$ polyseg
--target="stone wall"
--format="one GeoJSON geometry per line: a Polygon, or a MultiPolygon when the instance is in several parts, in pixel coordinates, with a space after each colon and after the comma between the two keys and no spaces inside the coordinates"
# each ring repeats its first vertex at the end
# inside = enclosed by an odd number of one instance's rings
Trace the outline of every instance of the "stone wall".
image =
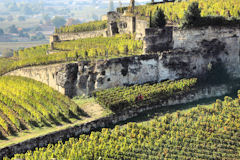
{"type": "Polygon", "coordinates": [[[173,34],[173,49],[176,49],[181,48],[188,51],[198,50],[200,52],[204,52],[206,53],[202,56],[207,56],[215,54],[216,55],[222,55],[217,57],[221,60],[225,65],[228,71],[231,72],[232,76],[238,78],[240,77],[240,70],[239,66],[240,58],[240,29],[238,28],[225,28],[213,27],[209,27],[207,28],[190,29],[184,30],[178,29],[174,29],[173,34]]]}
{"type": "Polygon", "coordinates": [[[90,122],[80,125],[75,126],[64,130],[58,131],[42,136],[35,138],[30,139],[21,143],[15,144],[11,146],[0,149],[0,159],[6,156],[11,157],[15,154],[20,153],[25,153],[29,150],[33,150],[36,148],[45,147],[49,144],[55,144],[59,141],[65,141],[72,137],[78,137],[82,134],[90,133],[91,131],[95,131],[104,128],[110,127],[118,123],[137,116],[138,114],[148,110],[175,105],[189,103],[197,100],[219,96],[227,94],[231,89],[224,85],[212,87],[200,88],[197,90],[192,90],[189,94],[181,96],[172,97],[171,99],[165,100],[159,105],[155,106],[148,106],[140,108],[134,108],[124,111],[119,115],[116,114],[90,122]]]}
{"type": "Polygon", "coordinates": [[[143,49],[145,54],[161,52],[162,51],[168,50],[173,48],[173,40],[172,42],[173,36],[173,28],[171,27],[167,27],[162,29],[153,28],[149,28],[145,29],[144,44],[144,49],[143,49]]]}
{"type": "Polygon", "coordinates": [[[15,75],[28,77],[42,82],[71,97],[78,95],[86,95],[90,94],[94,91],[104,89],[120,86],[135,84],[141,84],[149,82],[160,82],[168,79],[173,80],[184,78],[199,77],[199,78],[203,77],[208,71],[209,64],[212,63],[217,62],[220,57],[224,56],[224,53],[217,55],[212,55],[204,56],[205,53],[201,53],[196,51],[187,52],[183,50],[175,50],[171,51],[168,51],[157,54],[145,55],[128,57],[105,60],[100,60],[95,62],[87,61],[76,63],[54,65],[33,67],[24,68],[8,73],[8,75],[15,75]]]}
{"type": "Polygon", "coordinates": [[[134,16],[130,16],[126,14],[124,14],[122,15],[116,12],[108,12],[108,30],[109,36],[111,36],[115,34],[117,32],[111,32],[114,31],[118,31],[118,33],[123,34],[131,34],[135,33],[136,35],[136,39],[143,39],[145,35],[145,29],[149,27],[149,22],[142,20],[139,19],[134,16]],[[115,24],[117,25],[112,25],[115,24]]]}
{"type": "Polygon", "coordinates": [[[147,35],[154,35],[145,37],[148,47],[144,48],[157,52],[172,46],[175,50],[165,51],[157,54],[153,54],[112,59],[108,60],[101,60],[92,62],[88,61],[75,63],[24,68],[8,73],[11,75],[17,75],[32,78],[45,83],[59,91],[71,97],[78,95],[83,95],[92,93],[92,91],[114,87],[135,84],[142,84],[148,82],[160,82],[167,79],[174,80],[182,78],[186,78],[197,77],[202,78],[208,73],[212,66],[216,66],[222,64],[232,78],[240,78],[239,57],[239,29],[222,29],[222,32],[217,29],[206,28],[208,29],[188,30],[184,31],[180,30],[173,30],[173,43],[168,33],[172,31],[170,30],[160,29],[147,32],[147,35]],[[163,44],[168,43],[167,47],[163,44]],[[152,34],[156,32],[160,34],[152,34]]]}
{"type": "Polygon", "coordinates": [[[149,28],[149,22],[148,22],[144,20],[142,20],[136,19],[136,39],[138,39],[143,40],[146,34],[145,33],[145,29],[149,28]]]}
{"type": "Polygon", "coordinates": [[[45,66],[39,66],[22,68],[14,71],[7,74],[5,75],[11,75],[27,77],[44,83],[55,89],[63,94],[67,95],[71,97],[75,95],[76,91],[74,90],[76,89],[75,84],[77,78],[78,66],[75,62],[71,64],[57,64],[45,66]]]}
{"type": "Polygon", "coordinates": [[[55,34],[58,36],[58,40],[61,41],[77,40],[78,39],[88,38],[101,37],[99,36],[107,37],[107,30],[105,29],[103,30],[92,31],[86,32],[70,33],[63,33],[55,34]]]}
{"type": "Polygon", "coordinates": [[[136,29],[136,17],[130,16],[120,16],[120,19],[118,21],[118,29],[120,34],[131,34],[135,33],[136,29]]]}

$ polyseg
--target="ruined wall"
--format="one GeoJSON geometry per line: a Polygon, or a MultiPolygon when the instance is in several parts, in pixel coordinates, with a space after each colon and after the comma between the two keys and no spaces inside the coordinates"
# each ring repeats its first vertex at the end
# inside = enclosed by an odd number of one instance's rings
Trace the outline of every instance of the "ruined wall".
{"type": "Polygon", "coordinates": [[[218,60],[223,62],[228,71],[230,72],[233,77],[238,78],[240,77],[240,70],[239,66],[240,58],[239,60],[240,50],[240,29],[238,28],[233,28],[207,27],[209,28],[191,29],[184,30],[178,29],[174,29],[173,34],[173,49],[176,49],[181,48],[186,50],[189,51],[197,50],[199,52],[206,53],[202,55],[206,57],[215,55],[218,59],[218,60]]]}
{"type": "Polygon", "coordinates": [[[120,114],[111,115],[107,117],[101,118],[97,120],[89,122],[59,131],[54,132],[46,135],[35,138],[30,139],[21,143],[15,144],[11,146],[0,149],[0,159],[6,156],[11,157],[15,154],[19,153],[25,153],[29,150],[34,150],[37,146],[37,148],[46,147],[50,144],[55,144],[59,141],[65,141],[73,137],[78,137],[82,134],[88,133],[98,130],[102,128],[107,128],[117,124],[118,123],[137,116],[138,114],[148,110],[175,105],[189,103],[198,100],[208,98],[225,95],[232,89],[224,85],[219,86],[202,88],[192,91],[186,95],[173,97],[167,100],[163,100],[160,105],[152,106],[148,106],[140,108],[132,108],[124,111],[120,114]]]}
{"type": "Polygon", "coordinates": [[[76,91],[75,90],[75,83],[77,78],[78,66],[75,62],[71,64],[57,64],[45,66],[39,66],[22,68],[8,73],[8,74],[5,75],[11,75],[27,77],[44,83],[48,85],[61,93],[69,96],[70,97],[74,96],[76,91]]]}
{"type": "Polygon", "coordinates": [[[136,19],[136,39],[138,39],[143,40],[146,34],[145,33],[145,28],[146,30],[149,26],[149,22],[148,22],[144,20],[142,20],[136,19]]]}
{"type": "Polygon", "coordinates": [[[145,29],[149,27],[149,22],[146,22],[148,21],[138,19],[134,16],[130,16],[126,14],[124,14],[122,15],[116,12],[108,12],[108,30],[109,36],[115,35],[116,31],[121,34],[131,34],[135,33],[136,35],[136,39],[143,39],[143,38],[145,35],[145,29]]]}
{"type": "Polygon", "coordinates": [[[89,94],[96,90],[104,89],[119,86],[134,84],[142,84],[148,82],[158,82],[169,79],[174,80],[182,78],[201,77],[199,78],[205,77],[211,68],[216,65],[223,64],[229,74],[233,78],[240,78],[239,59],[239,29],[223,29],[223,31],[208,29],[188,30],[184,31],[180,30],[175,30],[173,33],[173,43],[171,42],[171,38],[162,38],[162,37],[169,36],[167,31],[162,29],[155,31],[161,34],[155,34],[149,38],[148,43],[150,49],[156,52],[160,49],[164,50],[165,46],[161,43],[169,42],[175,50],[165,51],[155,54],[128,57],[105,60],[101,60],[93,62],[86,61],[61,65],[55,65],[34,67],[30,67],[17,70],[8,74],[24,76],[35,79],[45,83],[59,91],[71,97],[77,95],[89,94]]]}
{"type": "Polygon", "coordinates": [[[130,16],[120,16],[120,19],[118,21],[118,29],[120,34],[131,34],[135,32],[136,30],[136,17],[130,16]]]}
{"type": "Polygon", "coordinates": [[[86,32],[70,33],[60,33],[56,35],[58,35],[58,39],[61,41],[75,40],[79,39],[88,38],[100,37],[101,36],[106,37],[107,35],[107,30],[105,29],[103,30],[92,31],[86,32]]]}
{"type": "Polygon", "coordinates": [[[208,72],[208,64],[218,60],[224,53],[217,55],[219,56],[213,55],[204,56],[205,53],[195,52],[194,51],[188,52],[180,49],[178,50],[163,52],[159,54],[145,55],[128,57],[105,60],[101,60],[93,62],[89,61],[85,61],[77,63],[73,63],[47,66],[30,67],[17,70],[9,73],[9,75],[16,75],[28,77],[42,82],[71,97],[78,95],[83,95],[90,94],[96,90],[105,89],[113,87],[134,84],[141,84],[149,82],[158,82],[169,79],[174,80],[183,78],[202,77],[208,72]]]}
{"type": "Polygon", "coordinates": [[[173,48],[173,28],[171,27],[167,27],[165,28],[160,29],[156,28],[149,28],[145,29],[144,45],[144,49],[143,49],[145,54],[161,52],[162,51],[168,50],[173,48]]]}

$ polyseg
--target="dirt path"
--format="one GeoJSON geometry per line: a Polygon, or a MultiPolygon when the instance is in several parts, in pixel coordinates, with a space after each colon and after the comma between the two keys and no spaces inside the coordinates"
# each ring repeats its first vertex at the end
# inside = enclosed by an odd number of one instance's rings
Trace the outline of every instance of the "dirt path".
{"type": "Polygon", "coordinates": [[[91,103],[91,104],[84,105],[84,106],[80,108],[83,109],[89,116],[93,118],[96,117],[102,116],[104,114],[105,110],[98,104],[91,103]]]}

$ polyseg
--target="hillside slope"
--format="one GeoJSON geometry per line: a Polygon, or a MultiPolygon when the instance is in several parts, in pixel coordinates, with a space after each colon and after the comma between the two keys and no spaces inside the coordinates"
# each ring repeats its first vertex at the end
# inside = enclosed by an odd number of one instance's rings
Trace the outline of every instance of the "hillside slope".
{"type": "Polygon", "coordinates": [[[63,122],[71,122],[70,118],[80,119],[83,113],[77,104],[76,104],[67,97],[63,95],[44,84],[37,81],[26,78],[21,77],[9,76],[0,77],[0,139],[15,134],[24,130],[39,127],[55,125],[59,125],[63,122]]]}
{"type": "Polygon", "coordinates": [[[71,139],[65,143],[60,142],[55,145],[49,144],[48,148],[37,148],[34,152],[30,151],[25,154],[17,155],[12,159],[40,159],[45,160],[53,158],[60,159],[115,159],[153,159],[225,159],[240,159],[240,104],[240,99],[233,99],[226,96],[224,101],[217,100],[211,107],[207,107],[199,106],[187,112],[177,112],[173,114],[167,114],[163,117],[157,117],[146,124],[142,124],[130,123],[123,127],[116,126],[113,130],[109,129],[104,129],[100,132],[92,132],[91,135],[81,135],[79,139],[71,139]]]}
{"type": "MultiPolygon", "coordinates": [[[[192,2],[199,2],[199,7],[202,9],[201,16],[205,17],[206,16],[222,16],[226,18],[240,18],[240,1],[238,0],[190,0],[186,1],[178,2],[171,3],[173,2],[150,5],[151,4],[145,5],[137,6],[136,5],[135,12],[138,16],[143,18],[146,19],[149,15],[151,11],[153,16],[158,8],[161,8],[169,21],[176,22],[180,22],[180,20],[184,18],[184,13],[192,2]]],[[[121,13],[122,12],[128,8],[120,8],[118,9],[121,13]]]]}
{"type": "Polygon", "coordinates": [[[56,63],[78,61],[87,60],[104,59],[109,58],[123,57],[133,55],[137,55],[142,54],[143,42],[141,41],[134,40],[134,37],[131,35],[117,35],[113,37],[103,37],[89,38],[70,41],[60,42],[55,43],[55,49],[52,53],[48,54],[49,45],[43,45],[35,47],[23,49],[15,52],[13,57],[9,58],[0,58],[0,75],[16,69],[29,66],[44,65],[56,63]]]}

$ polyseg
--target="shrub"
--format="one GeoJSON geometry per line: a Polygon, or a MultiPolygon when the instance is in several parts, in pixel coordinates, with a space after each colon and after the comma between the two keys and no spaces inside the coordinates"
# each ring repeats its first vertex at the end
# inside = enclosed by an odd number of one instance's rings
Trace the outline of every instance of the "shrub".
{"type": "Polygon", "coordinates": [[[166,24],[166,20],[164,12],[162,9],[158,9],[153,18],[151,22],[151,27],[161,28],[165,26],[166,24]]]}
{"type": "Polygon", "coordinates": [[[192,27],[198,25],[199,21],[200,23],[201,17],[201,10],[200,10],[198,2],[192,2],[194,3],[190,4],[187,10],[184,14],[183,25],[182,23],[183,27],[192,27]]]}

